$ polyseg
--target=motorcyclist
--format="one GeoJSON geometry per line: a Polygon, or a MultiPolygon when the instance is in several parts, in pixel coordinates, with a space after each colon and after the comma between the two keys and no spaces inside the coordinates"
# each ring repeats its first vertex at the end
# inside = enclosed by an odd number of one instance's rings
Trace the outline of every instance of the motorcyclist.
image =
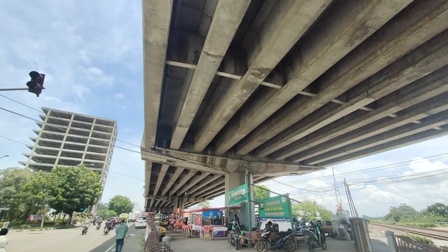
{"type": "Polygon", "coordinates": [[[90,221],[88,220],[87,220],[83,223],[83,227],[82,225],[83,229],[82,233],[83,231],[83,234],[86,234],[88,229],[90,225],[90,221]]]}
{"type": "Polygon", "coordinates": [[[108,219],[105,223],[105,229],[104,227],[105,231],[107,229],[110,231],[112,228],[112,224],[111,219],[108,219]]]}

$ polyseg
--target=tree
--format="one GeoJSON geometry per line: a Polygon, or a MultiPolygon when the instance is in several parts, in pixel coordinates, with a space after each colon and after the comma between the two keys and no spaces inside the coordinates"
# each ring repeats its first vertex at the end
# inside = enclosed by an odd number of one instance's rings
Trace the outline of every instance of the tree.
{"type": "Polygon", "coordinates": [[[21,197],[24,203],[28,206],[28,210],[41,213],[42,217],[41,228],[43,227],[47,205],[54,200],[54,196],[58,190],[59,185],[53,177],[51,173],[40,171],[34,175],[29,182],[24,185],[23,184],[21,197]]]}
{"type": "Polygon", "coordinates": [[[93,206],[100,198],[102,187],[99,175],[94,171],[83,166],[79,167],[57,167],[52,170],[51,174],[52,178],[58,186],[56,191],[52,192],[54,197],[49,206],[56,210],[56,213],[62,213],[70,214],[74,211],[79,212],[85,211],[89,206],[93,206]]]}
{"type": "Polygon", "coordinates": [[[270,192],[269,188],[263,185],[258,186],[258,185],[253,187],[254,193],[254,199],[252,199],[256,202],[260,202],[260,201],[265,198],[269,198],[270,196],[270,192]]]}
{"type": "Polygon", "coordinates": [[[305,218],[309,220],[314,220],[319,219],[319,217],[316,212],[318,212],[322,221],[332,220],[332,212],[317,204],[311,201],[304,201],[300,203],[293,203],[292,206],[293,215],[301,218],[305,218]]]}
{"type": "Polygon", "coordinates": [[[198,204],[201,208],[210,208],[211,206],[210,202],[206,201],[203,201],[198,204]]]}
{"type": "Polygon", "coordinates": [[[385,217],[386,220],[397,222],[413,218],[417,213],[417,211],[413,208],[404,203],[397,207],[390,207],[390,211],[389,212],[385,217]]]}
{"type": "Polygon", "coordinates": [[[130,199],[128,197],[120,195],[116,195],[110,200],[109,205],[109,210],[113,210],[114,211],[118,214],[124,213],[128,213],[132,211],[134,206],[130,199]]]}
{"type": "Polygon", "coordinates": [[[14,220],[25,216],[25,207],[22,203],[20,196],[23,185],[27,183],[31,179],[32,173],[29,169],[25,168],[9,168],[0,170],[0,207],[9,208],[9,211],[2,211],[2,215],[6,213],[9,220],[14,220]]]}
{"type": "Polygon", "coordinates": [[[97,215],[101,217],[101,218],[105,220],[113,216],[117,216],[117,213],[115,211],[111,210],[110,210],[107,208],[103,208],[99,210],[98,209],[97,215]]]}
{"type": "Polygon", "coordinates": [[[440,216],[444,218],[444,219],[448,219],[448,206],[442,203],[435,203],[429,206],[428,206],[424,212],[440,216]]]}

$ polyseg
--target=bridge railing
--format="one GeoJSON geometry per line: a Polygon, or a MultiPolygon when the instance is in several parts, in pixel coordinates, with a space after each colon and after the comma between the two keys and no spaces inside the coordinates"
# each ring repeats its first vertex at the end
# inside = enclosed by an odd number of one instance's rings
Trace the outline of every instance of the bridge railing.
{"type": "Polygon", "coordinates": [[[159,234],[157,230],[157,227],[151,221],[147,221],[147,225],[145,242],[144,251],[147,252],[173,252],[173,250],[164,242],[160,242],[159,239],[159,234]]]}
{"type": "Polygon", "coordinates": [[[393,239],[391,243],[391,239],[388,239],[388,244],[390,248],[390,251],[403,252],[448,252],[448,247],[442,246],[440,247],[423,243],[415,240],[408,236],[402,235],[396,235],[392,232],[389,231],[385,234],[393,239]]]}

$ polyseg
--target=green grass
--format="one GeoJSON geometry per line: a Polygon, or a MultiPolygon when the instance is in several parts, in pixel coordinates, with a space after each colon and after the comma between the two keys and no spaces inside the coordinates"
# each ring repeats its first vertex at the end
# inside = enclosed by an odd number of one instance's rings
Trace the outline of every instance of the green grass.
{"type": "Polygon", "coordinates": [[[424,237],[413,235],[409,235],[409,237],[418,242],[426,244],[433,245],[434,243],[431,239],[424,237]]]}

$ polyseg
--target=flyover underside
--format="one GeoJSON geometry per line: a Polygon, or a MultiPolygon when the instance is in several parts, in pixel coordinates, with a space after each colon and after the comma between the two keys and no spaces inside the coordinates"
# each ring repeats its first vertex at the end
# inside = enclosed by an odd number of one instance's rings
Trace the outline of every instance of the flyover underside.
{"type": "Polygon", "coordinates": [[[143,0],[144,36],[145,133],[142,142],[142,157],[146,162],[146,192],[148,209],[172,208],[176,200],[189,205],[224,193],[224,175],[229,172],[249,170],[254,173],[256,183],[282,175],[307,173],[317,169],[447,134],[448,128],[448,2],[397,0],[378,1],[280,0],[250,1],[228,0],[194,0],[172,1],[143,0]]]}

